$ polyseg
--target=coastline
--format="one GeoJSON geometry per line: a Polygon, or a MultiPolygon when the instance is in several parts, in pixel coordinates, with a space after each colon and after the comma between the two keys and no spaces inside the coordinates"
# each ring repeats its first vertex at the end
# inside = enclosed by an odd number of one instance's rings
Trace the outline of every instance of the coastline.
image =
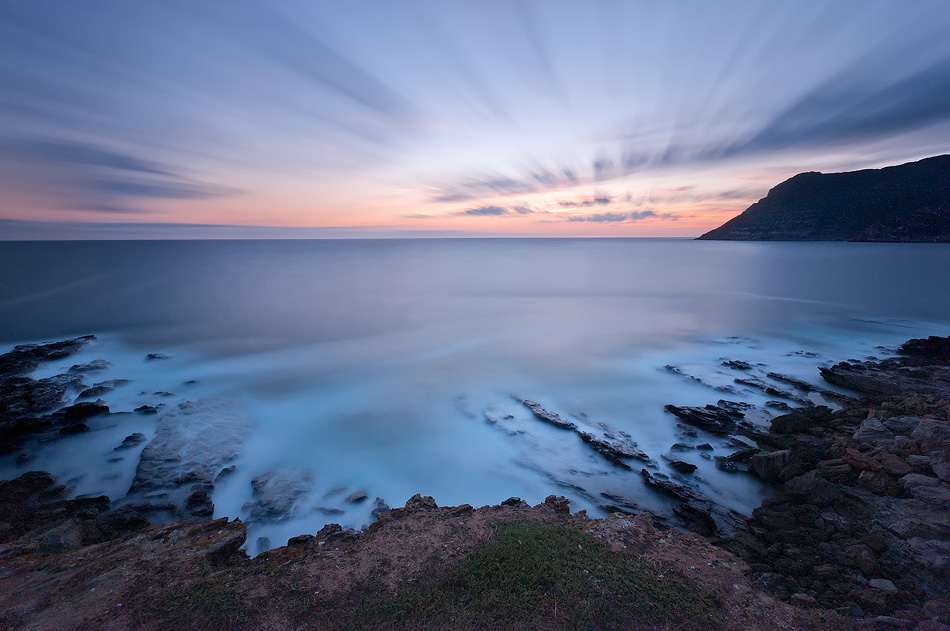
{"type": "MultiPolygon", "coordinates": [[[[227,621],[256,628],[264,618],[272,628],[289,628],[293,615],[321,615],[330,629],[356,601],[380,602],[399,594],[404,584],[438,582],[488,540],[501,521],[528,521],[565,526],[606,540],[613,552],[624,557],[623,546],[670,566],[678,579],[721,598],[720,612],[731,628],[814,628],[848,619],[883,628],[939,629],[948,622],[947,602],[950,543],[945,517],[950,500],[950,375],[947,337],[905,343],[902,356],[877,362],[843,362],[821,372],[825,381],[856,393],[860,398],[839,398],[840,410],[808,405],[772,419],[770,432],[749,432],[760,446],[723,457],[722,466],[748,470],[777,490],[742,527],[724,533],[708,507],[670,479],[647,485],[674,498],[686,525],[706,536],[669,529],[645,512],[590,520],[582,510],[571,515],[567,500],[552,496],[539,506],[529,507],[515,497],[499,506],[438,508],[430,498],[415,496],[404,507],[385,514],[363,532],[328,526],[315,535],[296,536],[285,546],[249,559],[239,550],[247,534],[243,522],[222,520],[153,525],[137,506],[111,507],[108,498],[57,499],[65,491],[47,474],[29,474],[0,486],[7,519],[2,528],[0,583],[5,585],[1,619],[12,628],[56,628],[73,611],[89,612],[82,625],[121,628],[166,622],[160,606],[128,604],[152,585],[164,592],[200,584],[233,605],[225,610],[246,611],[239,603],[254,602],[258,618],[227,621]],[[293,587],[306,586],[307,601],[280,610],[293,587]],[[52,581],[73,586],[56,602],[42,588],[52,581]],[[345,558],[347,570],[335,576],[329,568],[345,558]],[[439,546],[456,547],[455,553],[439,554],[439,546]],[[708,565],[696,564],[702,549],[708,565]],[[796,606],[780,604],[769,593],[796,606]],[[102,582],[103,571],[116,580],[102,582]]],[[[684,422],[711,432],[710,418],[724,434],[739,434],[742,415],[719,404],[705,407],[706,416],[676,415],[684,422]]],[[[81,405],[48,422],[74,432],[95,404],[81,405]]],[[[47,381],[41,388],[28,383],[31,400],[39,401],[66,384],[47,381]]],[[[193,615],[211,629],[223,623],[194,603],[193,615]]],[[[68,346],[42,350],[43,354],[68,352],[68,346]]],[[[20,423],[25,432],[38,428],[20,423]]],[[[805,382],[790,387],[805,390],[805,382]]]]}

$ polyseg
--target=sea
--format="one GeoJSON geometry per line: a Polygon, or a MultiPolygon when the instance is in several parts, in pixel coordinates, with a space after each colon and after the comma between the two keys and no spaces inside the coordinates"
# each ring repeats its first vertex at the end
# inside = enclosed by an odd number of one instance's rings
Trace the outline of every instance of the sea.
{"type": "MultiPolygon", "coordinates": [[[[733,438],[687,434],[663,405],[703,405],[723,399],[763,405],[776,397],[734,379],[777,372],[823,386],[817,368],[843,360],[889,357],[907,338],[950,334],[950,244],[720,242],[679,239],[387,239],[346,240],[0,242],[0,353],[22,344],[94,334],[98,340],[71,358],[39,366],[33,377],[59,374],[74,364],[103,358],[112,364],[92,380],[131,379],[102,398],[114,413],[85,433],[24,445],[25,454],[0,457],[0,479],[11,479],[28,470],[47,470],[66,484],[73,496],[105,494],[117,500],[128,492],[143,444],[116,459],[114,448],[133,431],[152,437],[162,416],[131,413],[143,404],[169,411],[184,401],[223,396],[240,402],[254,426],[229,476],[214,489],[215,517],[247,518],[253,478],[279,468],[310,470],[313,484],[287,521],[249,523],[248,551],[254,554],[331,522],[359,529],[372,522],[377,498],[396,508],[416,493],[432,496],[439,505],[492,505],[514,496],[535,505],[551,494],[567,496],[573,509],[602,517],[618,503],[660,513],[670,510],[666,500],[644,485],[637,461],[630,471],[615,466],[573,433],[540,422],[518,399],[529,399],[585,430],[628,436],[659,465],[655,471],[689,484],[722,506],[748,515],[770,492],[749,475],[720,471],[706,455],[726,455],[738,446],[733,438]],[[676,456],[699,467],[690,477],[673,472],[661,455],[681,442],[708,442],[714,451],[686,450],[676,456]],[[749,363],[749,372],[723,365],[730,359],[749,363]],[[362,490],[368,500],[351,504],[344,498],[362,490]],[[161,353],[166,359],[147,361],[148,353],[161,353]]],[[[814,403],[836,405],[811,392],[814,403]]]]}

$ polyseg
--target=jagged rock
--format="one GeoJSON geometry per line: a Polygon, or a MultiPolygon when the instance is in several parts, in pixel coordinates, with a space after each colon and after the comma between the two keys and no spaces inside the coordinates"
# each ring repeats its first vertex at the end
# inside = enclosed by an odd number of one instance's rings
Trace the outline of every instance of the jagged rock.
{"type": "Polygon", "coordinates": [[[669,460],[669,466],[678,472],[686,474],[690,474],[694,472],[698,467],[696,465],[679,460],[669,460]]]}
{"type": "Polygon", "coordinates": [[[877,446],[891,444],[894,438],[894,434],[882,424],[880,420],[876,418],[870,418],[863,421],[858,430],[854,433],[853,437],[856,441],[866,443],[877,446]]]}
{"type": "Polygon", "coordinates": [[[120,451],[130,449],[140,444],[146,440],[146,438],[144,434],[138,432],[131,434],[124,439],[121,444],[114,448],[114,451],[120,451]]]}
{"type": "Polygon", "coordinates": [[[85,389],[77,396],[77,400],[96,399],[107,393],[112,391],[114,387],[103,385],[99,386],[95,386],[85,389]]]}
{"type": "Polygon", "coordinates": [[[159,410],[156,407],[148,405],[142,405],[142,406],[135,408],[133,412],[144,415],[152,415],[157,414],[159,410]]]}
{"type": "Polygon", "coordinates": [[[100,372],[106,370],[112,366],[111,363],[103,359],[98,359],[84,364],[76,364],[70,367],[67,372],[72,375],[93,372],[100,372]]]}
{"type": "Polygon", "coordinates": [[[157,420],[155,435],[143,451],[129,492],[136,495],[161,489],[169,494],[165,502],[183,507],[194,486],[211,487],[218,473],[239,455],[239,451],[251,429],[251,424],[239,403],[229,399],[203,399],[191,402],[184,402],[162,414],[157,420]]]}
{"type": "Polygon", "coordinates": [[[391,512],[392,509],[390,507],[382,498],[377,497],[375,501],[375,505],[371,513],[371,514],[374,519],[378,519],[382,515],[391,512]]]}
{"type": "Polygon", "coordinates": [[[417,493],[408,500],[405,505],[405,509],[408,511],[429,510],[438,508],[437,504],[431,496],[423,496],[417,493]]]}
{"type": "Polygon", "coordinates": [[[772,483],[778,482],[780,478],[780,472],[788,465],[791,455],[791,450],[781,450],[777,451],[756,454],[751,457],[749,461],[749,468],[752,473],[765,482],[772,483]]]}
{"type": "Polygon", "coordinates": [[[815,404],[809,399],[775,387],[761,379],[754,377],[746,377],[744,378],[738,378],[734,379],[735,382],[744,385],[758,389],[769,395],[797,402],[807,407],[815,404]]]}
{"type": "Polygon", "coordinates": [[[501,503],[502,506],[519,507],[526,507],[529,505],[525,501],[520,498],[516,497],[510,497],[501,503]]]}
{"type": "Polygon", "coordinates": [[[943,337],[931,336],[924,339],[913,339],[909,340],[900,346],[899,351],[902,355],[924,359],[937,363],[944,364],[950,363],[950,337],[943,337]]]}
{"type": "Polygon", "coordinates": [[[804,392],[809,392],[820,389],[815,386],[802,380],[779,373],[773,372],[768,372],[767,376],[771,379],[792,385],[804,392]]]}
{"type": "Polygon", "coordinates": [[[156,352],[146,354],[146,361],[166,360],[171,358],[171,355],[164,353],[156,352]]]}
{"type": "Polygon", "coordinates": [[[79,351],[87,344],[96,339],[94,335],[88,335],[73,339],[45,344],[30,344],[18,345],[10,352],[0,355],[0,375],[19,375],[31,372],[37,367],[40,362],[63,359],[79,351]]]}
{"type": "Polygon", "coordinates": [[[742,371],[748,371],[752,369],[752,365],[750,363],[740,360],[728,360],[721,363],[722,366],[742,371]]]}
{"type": "Polygon", "coordinates": [[[521,403],[527,407],[537,419],[561,429],[572,430],[576,430],[577,426],[572,422],[564,420],[555,413],[544,409],[541,405],[534,401],[514,397],[516,401],[521,403]]]}
{"type": "Polygon", "coordinates": [[[807,502],[822,505],[833,504],[839,497],[836,486],[832,483],[817,476],[814,471],[788,480],[784,486],[786,492],[791,495],[798,496],[807,502]]]}
{"type": "Polygon", "coordinates": [[[357,503],[365,501],[369,497],[365,491],[358,491],[351,494],[344,499],[345,502],[350,503],[357,503]]]}
{"type": "Polygon", "coordinates": [[[206,490],[197,490],[190,495],[186,500],[185,509],[193,515],[199,517],[211,517],[214,512],[214,505],[206,490]]]}
{"type": "Polygon", "coordinates": [[[109,413],[109,407],[99,402],[82,402],[65,408],[61,410],[63,423],[68,424],[83,422],[89,419],[109,413]]]}
{"type": "Polygon", "coordinates": [[[279,468],[255,477],[251,480],[252,498],[241,508],[249,513],[250,522],[279,522],[291,519],[298,504],[306,500],[309,496],[312,485],[312,474],[308,469],[296,468],[279,468]]]}
{"type": "Polygon", "coordinates": [[[718,406],[710,404],[703,408],[686,406],[664,405],[665,409],[678,418],[690,425],[717,435],[725,435],[734,434],[737,430],[737,420],[743,417],[735,412],[730,412],[718,406]]]}
{"type": "Polygon", "coordinates": [[[773,433],[786,435],[805,432],[814,427],[820,427],[832,423],[836,420],[830,408],[823,406],[813,406],[815,407],[795,410],[787,414],[772,419],[770,428],[773,433]]]}
{"type": "Polygon", "coordinates": [[[641,475],[645,483],[648,487],[658,491],[663,494],[683,502],[688,502],[691,500],[696,499],[696,495],[690,490],[684,486],[668,481],[660,479],[652,474],[646,469],[641,469],[641,475]]]}

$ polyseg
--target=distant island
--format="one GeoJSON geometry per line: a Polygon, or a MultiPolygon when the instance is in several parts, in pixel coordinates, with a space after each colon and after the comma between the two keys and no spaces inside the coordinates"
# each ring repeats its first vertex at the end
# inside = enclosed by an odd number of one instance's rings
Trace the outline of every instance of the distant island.
{"type": "Polygon", "coordinates": [[[941,155],[896,166],[839,173],[806,172],[798,174],[772,188],[768,194],[732,220],[700,236],[699,240],[838,241],[903,242],[950,242],[950,155],[941,155]]]}

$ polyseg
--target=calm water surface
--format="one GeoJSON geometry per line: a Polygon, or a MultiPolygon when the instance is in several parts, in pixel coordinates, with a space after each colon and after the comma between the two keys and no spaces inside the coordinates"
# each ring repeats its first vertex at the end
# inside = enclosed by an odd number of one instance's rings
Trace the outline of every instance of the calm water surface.
{"type": "MultiPolygon", "coordinates": [[[[314,490],[290,523],[256,525],[249,540],[265,535],[275,544],[333,521],[357,527],[369,522],[370,504],[344,505],[332,489],[364,490],[399,506],[415,492],[432,495],[441,504],[488,504],[516,495],[536,504],[550,493],[567,494],[575,508],[602,515],[603,493],[621,495],[648,509],[664,510],[663,500],[642,487],[638,474],[616,470],[572,435],[540,424],[512,396],[528,397],[584,426],[602,423],[627,432],[655,459],[680,438],[663,404],[705,404],[724,398],[764,404],[765,397],[749,389],[726,395],[712,388],[731,384],[736,375],[720,363],[734,357],[816,382],[819,364],[888,353],[882,348],[915,336],[950,333],[950,247],[945,245],[699,242],[673,239],[435,240],[0,243],[0,351],[19,343],[95,333],[100,341],[76,357],[41,368],[36,375],[56,374],[73,363],[102,357],[114,364],[101,378],[130,378],[134,382],[103,397],[114,411],[210,396],[229,396],[243,402],[256,429],[237,462],[237,472],[215,491],[216,516],[241,516],[254,476],[280,466],[306,467],[314,473],[314,490]],[[313,506],[343,507],[345,513],[328,518],[313,506]],[[485,411],[512,418],[494,425],[485,422],[485,411]],[[169,353],[171,360],[144,362],[148,352],[169,353]],[[663,370],[670,363],[705,383],[663,370]]],[[[68,481],[74,493],[126,494],[136,459],[108,463],[112,448],[133,430],[152,435],[156,418],[128,414],[86,434],[31,447],[37,458],[27,465],[0,458],[0,475],[6,479],[29,469],[45,469],[68,481]]],[[[682,457],[700,466],[697,485],[715,500],[746,513],[761,501],[763,490],[749,478],[721,473],[693,451],[682,457]]],[[[722,440],[711,440],[718,454],[730,449],[722,440]]]]}

